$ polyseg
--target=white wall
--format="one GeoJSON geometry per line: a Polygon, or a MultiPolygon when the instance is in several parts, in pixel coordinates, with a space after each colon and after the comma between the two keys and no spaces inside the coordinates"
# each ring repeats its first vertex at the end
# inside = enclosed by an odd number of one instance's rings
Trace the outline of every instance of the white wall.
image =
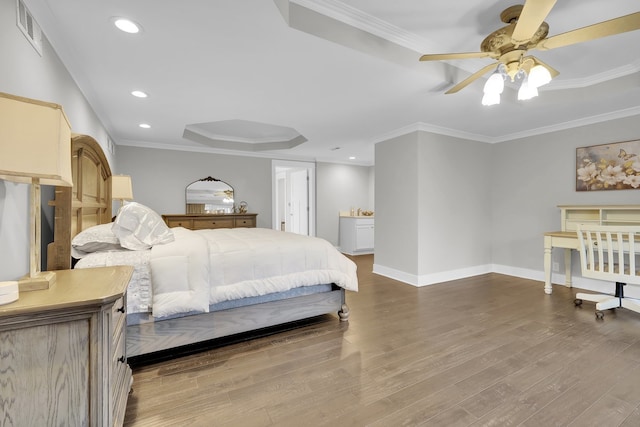
{"type": "MultiPolygon", "coordinates": [[[[62,105],[72,127],[72,132],[92,135],[104,148],[107,144],[107,132],[101,123],[46,39],[43,40],[43,56],[38,54],[16,26],[16,0],[0,0],[0,87],[0,91],[12,94],[56,103],[62,105]]],[[[28,185],[0,181],[0,280],[15,280],[29,271],[29,249],[28,245],[29,221],[28,185]]],[[[51,210],[46,204],[52,193],[52,187],[43,186],[43,202],[44,218],[51,217],[51,210]]],[[[51,228],[46,219],[42,229],[45,234],[51,228]]],[[[105,148],[110,164],[113,158],[105,148]]]]}

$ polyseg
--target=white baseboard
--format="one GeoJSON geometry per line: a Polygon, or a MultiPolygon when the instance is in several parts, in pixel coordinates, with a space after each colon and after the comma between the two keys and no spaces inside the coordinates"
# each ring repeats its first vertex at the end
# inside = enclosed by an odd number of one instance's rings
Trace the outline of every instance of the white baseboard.
{"type": "MultiPolygon", "coordinates": [[[[397,270],[374,263],[373,268],[374,273],[418,287],[425,286],[490,273],[497,273],[541,282],[540,283],[541,289],[543,289],[544,283],[544,272],[540,270],[534,270],[502,265],[490,264],[418,276],[397,270]]],[[[572,278],[572,287],[583,290],[601,293],[613,293],[614,287],[612,283],[608,282],[585,278],[574,275],[572,278]]],[[[565,286],[565,277],[564,273],[552,273],[552,284],[559,286],[565,286]]],[[[634,298],[640,298],[640,287],[634,286],[635,287],[627,286],[625,289],[625,295],[634,298]]]]}
{"type": "Polygon", "coordinates": [[[373,264],[373,272],[380,275],[404,282],[413,286],[419,287],[475,276],[491,272],[491,265],[476,266],[467,268],[453,270],[418,276],[376,264],[373,264]]]}

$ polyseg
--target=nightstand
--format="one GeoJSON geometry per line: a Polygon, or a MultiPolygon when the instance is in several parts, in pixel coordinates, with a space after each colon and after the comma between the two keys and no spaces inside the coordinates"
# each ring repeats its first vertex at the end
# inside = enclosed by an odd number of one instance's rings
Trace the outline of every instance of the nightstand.
{"type": "Polygon", "coordinates": [[[122,424],[132,380],[131,370],[126,361],[126,290],[134,268],[127,266],[57,271],[57,282],[49,289],[20,293],[18,301],[0,307],[0,393],[4,415],[3,419],[13,425],[46,425],[109,426],[122,424]]]}

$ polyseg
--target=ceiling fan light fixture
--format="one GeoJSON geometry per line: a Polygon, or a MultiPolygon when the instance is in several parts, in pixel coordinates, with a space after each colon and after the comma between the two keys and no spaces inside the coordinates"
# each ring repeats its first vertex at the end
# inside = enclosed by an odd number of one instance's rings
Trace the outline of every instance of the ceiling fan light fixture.
{"type": "Polygon", "coordinates": [[[548,69],[541,65],[536,65],[530,69],[528,81],[529,85],[538,88],[550,82],[552,78],[550,73],[548,69]]]}
{"type": "Polygon", "coordinates": [[[500,94],[498,93],[493,93],[485,92],[485,93],[482,99],[482,105],[485,106],[497,105],[500,104],[500,94]]]}
{"type": "Polygon", "coordinates": [[[538,92],[537,87],[533,86],[529,83],[529,79],[527,76],[522,83],[518,92],[518,100],[528,100],[538,96],[538,92]]]}
{"type": "Polygon", "coordinates": [[[483,90],[485,94],[494,94],[498,95],[502,93],[504,89],[504,77],[497,69],[488,79],[485,84],[483,90]]]}

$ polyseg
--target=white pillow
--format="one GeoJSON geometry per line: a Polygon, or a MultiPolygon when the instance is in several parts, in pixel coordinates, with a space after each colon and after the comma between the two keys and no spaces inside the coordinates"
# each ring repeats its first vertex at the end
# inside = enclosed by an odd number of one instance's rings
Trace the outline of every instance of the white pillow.
{"type": "Polygon", "coordinates": [[[110,223],[89,227],[78,234],[72,239],[71,246],[71,250],[73,258],[82,258],[90,253],[102,251],[117,250],[122,249],[118,238],[111,229],[112,224],[110,223]]]}
{"type": "Polygon", "coordinates": [[[130,202],[121,207],[112,226],[113,233],[117,236],[122,247],[133,250],[140,250],[147,249],[155,245],[168,243],[174,240],[173,234],[162,219],[156,212],[144,205],[134,202],[130,202]]]}

